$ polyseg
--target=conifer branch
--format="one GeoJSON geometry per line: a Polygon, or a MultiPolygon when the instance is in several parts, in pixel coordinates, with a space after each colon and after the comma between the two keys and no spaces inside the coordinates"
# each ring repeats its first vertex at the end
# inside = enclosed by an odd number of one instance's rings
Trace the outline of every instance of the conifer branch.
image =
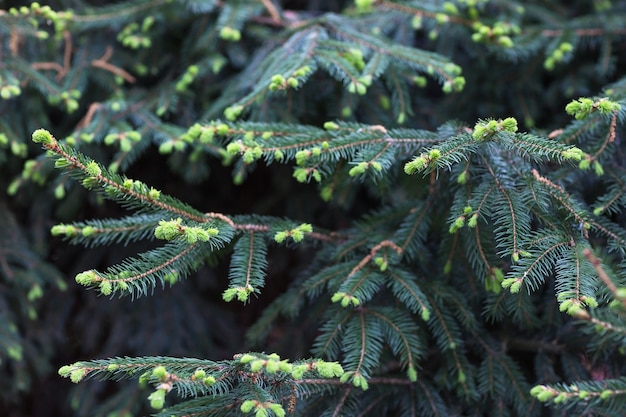
{"type": "Polygon", "coordinates": [[[600,261],[593,253],[588,247],[583,250],[583,255],[590,261],[599,277],[604,284],[611,292],[615,298],[615,299],[620,301],[626,309],[626,298],[611,279],[603,268],[600,261]]]}

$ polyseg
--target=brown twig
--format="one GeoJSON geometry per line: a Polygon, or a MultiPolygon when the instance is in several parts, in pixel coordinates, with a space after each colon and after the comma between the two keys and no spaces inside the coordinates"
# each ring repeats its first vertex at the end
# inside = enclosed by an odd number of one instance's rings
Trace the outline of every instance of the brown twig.
{"type": "Polygon", "coordinates": [[[98,102],[93,102],[89,107],[87,112],[84,117],[80,120],[76,127],[77,130],[84,127],[88,126],[91,122],[95,113],[101,106],[102,105],[98,102]]]}
{"type": "Polygon", "coordinates": [[[72,41],[70,32],[67,30],[63,32],[63,37],[65,41],[64,53],[63,58],[63,65],[53,62],[42,62],[30,64],[32,68],[38,70],[52,70],[57,72],[56,79],[57,82],[63,79],[70,69],[71,61],[72,41]]]}
{"type": "Polygon", "coordinates": [[[100,68],[110,72],[121,77],[126,81],[130,83],[134,83],[136,81],[135,77],[126,71],[108,62],[111,57],[113,53],[113,49],[111,46],[107,46],[107,48],[104,54],[101,58],[94,60],[91,65],[94,67],[100,68]]]}
{"type": "Polygon", "coordinates": [[[281,20],[280,14],[278,10],[271,0],[261,0],[262,3],[264,7],[265,7],[275,23],[279,23],[281,20]]]}

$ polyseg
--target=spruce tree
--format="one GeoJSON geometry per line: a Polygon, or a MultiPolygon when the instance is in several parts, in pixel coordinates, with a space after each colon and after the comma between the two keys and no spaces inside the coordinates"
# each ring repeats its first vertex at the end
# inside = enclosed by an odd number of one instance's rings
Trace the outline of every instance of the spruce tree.
{"type": "Polygon", "coordinates": [[[626,308],[626,220],[622,217],[626,179],[621,142],[626,119],[625,38],[626,4],[616,1],[317,1],[133,0],[108,4],[38,3],[2,11],[3,65],[0,71],[2,169],[13,176],[2,241],[2,283],[11,290],[0,296],[0,355],[11,379],[1,382],[7,403],[37,388],[29,379],[46,375],[59,358],[68,360],[57,372],[77,384],[67,399],[76,415],[255,416],[464,416],[623,415],[626,405],[625,318],[626,308]],[[54,269],[51,244],[82,249],[95,258],[54,269]],[[77,343],[98,357],[70,357],[63,352],[68,344],[53,323],[81,328],[77,343]],[[48,219],[30,230],[33,236],[53,221],[49,238],[29,239],[21,206],[48,219]],[[105,297],[80,302],[76,284],[105,297]],[[46,301],[53,286],[69,293],[60,302],[46,301]],[[135,311],[134,305],[155,305],[150,315],[135,311]],[[90,380],[132,381],[112,386],[90,380]],[[27,158],[19,175],[14,167],[20,158],[27,158]],[[49,327],[37,325],[38,308],[49,327]],[[74,300],[74,308],[61,309],[64,300],[74,300]],[[80,266],[73,282],[65,278],[80,266]],[[20,306],[14,313],[1,305],[20,306]]]}

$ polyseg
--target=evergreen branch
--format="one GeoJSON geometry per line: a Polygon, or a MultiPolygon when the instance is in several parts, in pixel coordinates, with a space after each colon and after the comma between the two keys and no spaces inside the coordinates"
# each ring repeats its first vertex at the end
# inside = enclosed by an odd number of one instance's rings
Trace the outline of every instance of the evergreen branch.
{"type": "Polygon", "coordinates": [[[343,328],[353,315],[353,311],[348,309],[333,306],[327,309],[325,315],[327,319],[321,327],[320,332],[313,346],[312,351],[316,356],[334,358],[338,357],[341,350],[341,346],[340,337],[343,332],[343,328]]]}
{"type": "Polygon", "coordinates": [[[226,301],[231,301],[236,295],[239,301],[247,301],[250,294],[258,291],[264,286],[267,263],[267,249],[265,241],[262,237],[258,237],[254,232],[250,232],[239,238],[237,242],[234,246],[229,275],[229,288],[224,292],[223,297],[226,301]]]}
{"type": "Polygon", "coordinates": [[[601,261],[597,258],[589,248],[585,248],[583,251],[583,254],[587,260],[591,263],[595,270],[598,276],[604,284],[611,292],[617,301],[618,299],[625,309],[626,307],[626,297],[623,296],[622,291],[620,291],[602,267],[601,261]]]}
{"type": "Polygon", "coordinates": [[[147,293],[147,284],[154,288],[157,278],[164,286],[167,281],[172,284],[185,277],[200,266],[189,263],[193,258],[198,256],[206,249],[200,243],[188,244],[180,242],[173,242],[162,247],[142,254],[137,258],[128,258],[122,264],[109,267],[105,273],[91,270],[80,273],[76,276],[77,283],[87,286],[98,286],[101,293],[105,295],[113,295],[119,292],[122,295],[129,294],[134,297],[136,292],[139,296],[147,293]]]}
{"type": "Polygon", "coordinates": [[[610,177],[610,182],[607,186],[607,193],[597,198],[595,202],[595,206],[593,213],[597,216],[603,213],[612,214],[619,212],[622,206],[626,206],[626,183],[622,178],[623,173],[610,172],[606,174],[610,177]]]}
{"type": "Polygon", "coordinates": [[[429,311],[434,312],[434,316],[431,315],[428,325],[438,345],[441,350],[454,350],[458,348],[458,341],[461,340],[461,334],[457,324],[449,315],[447,310],[438,305],[432,297],[427,295],[427,299],[429,303],[430,307],[429,311]]]}
{"type": "Polygon", "coordinates": [[[371,314],[379,319],[385,335],[385,339],[387,343],[391,348],[393,353],[401,357],[403,367],[405,368],[409,379],[413,382],[417,380],[416,362],[421,354],[421,343],[417,336],[418,328],[409,316],[391,308],[374,308],[367,309],[368,314],[371,314]]]}
{"type": "MultiPolygon", "coordinates": [[[[509,251],[514,260],[519,257],[520,247],[520,236],[526,234],[529,230],[529,217],[519,209],[522,205],[518,196],[511,192],[504,185],[489,162],[483,158],[484,164],[488,171],[491,175],[496,186],[499,191],[499,196],[504,199],[504,205],[495,206],[493,212],[495,219],[496,229],[496,233],[506,234],[510,239],[510,244],[505,250],[509,251]]],[[[495,203],[500,203],[499,199],[496,199],[495,203]]]]}
{"type": "Polygon", "coordinates": [[[385,77],[385,81],[388,88],[391,92],[393,108],[398,123],[403,123],[407,116],[412,115],[412,108],[408,89],[406,88],[407,84],[403,77],[403,75],[394,65],[386,71],[385,77]]]}
{"type": "Polygon", "coordinates": [[[339,281],[345,278],[346,276],[353,267],[352,265],[357,264],[354,262],[344,262],[324,268],[303,282],[302,287],[310,297],[314,297],[318,296],[326,286],[330,286],[333,281],[339,281]]]}
{"type": "Polygon", "coordinates": [[[332,296],[331,301],[335,303],[340,302],[343,307],[353,306],[356,307],[372,299],[379,289],[384,279],[383,275],[375,271],[369,270],[359,270],[356,272],[352,272],[345,277],[341,277],[341,283],[338,287],[336,292],[332,296]]]}
{"type": "Polygon", "coordinates": [[[378,366],[383,345],[381,336],[382,332],[379,321],[375,319],[366,309],[357,309],[346,323],[345,330],[343,335],[342,342],[344,353],[344,362],[349,370],[344,373],[341,379],[344,382],[350,381],[355,387],[359,387],[365,390],[369,389],[367,380],[376,366],[378,366]]]}
{"type": "Polygon", "coordinates": [[[144,16],[153,10],[167,4],[168,0],[132,0],[121,5],[116,4],[95,8],[90,13],[74,15],[72,21],[78,24],[88,26],[91,28],[109,25],[112,20],[120,22],[127,21],[139,16],[144,16]]]}
{"type": "Polygon", "coordinates": [[[546,385],[538,385],[532,388],[531,394],[542,402],[549,402],[561,407],[574,408],[579,404],[583,409],[593,407],[605,412],[607,416],[618,416],[623,408],[623,398],[626,394],[626,377],[614,379],[607,379],[600,381],[581,381],[574,384],[567,384],[561,383],[546,385]]]}
{"type": "Polygon", "coordinates": [[[144,184],[128,179],[124,180],[120,177],[109,173],[97,163],[76,152],[67,149],[67,147],[59,142],[47,131],[41,129],[33,132],[33,141],[41,143],[43,148],[61,157],[56,161],[56,166],[64,168],[70,168],[70,172],[83,180],[83,185],[90,188],[97,184],[102,186],[101,192],[108,197],[126,204],[138,204],[147,209],[157,208],[191,220],[202,223],[212,220],[190,207],[171,197],[161,195],[160,191],[153,189],[149,189],[144,184]]]}
{"type": "MultiPolygon", "coordinates": [[[[433,10],[429,10],[427,6],[421,7],[410,4],[402,4],[384,0],[374,0],[377,6],[384,9],[396,10],[409,15],[421,17],[425,17],[437,20],[438,16],[440,16],[442,12],[437,12],[433,10]]],[[[474,24],[474,21],[463,18],[459,16],[455,16],[446,14],[446,22],[455,23],[465,26],[470,27],[474,24]]]]}
{"type": "Polygon", "coordinates": [[[617,248],[621,253],[626,247],[626,233],[623,229],[611,222],[601,217],[599,217],[593,220],[590,220],[583,224],[584,229],[585,224],[589,224],[590,228],[601,233],[606,236],[610,239],[609,243],[613,248],[617,248]]]}
{"type": "Polygon", "coordinates": [[[511,271],[506,275],[510,278],[506,278],[501,284],[505,289],[510,288],[511,293],[518,293],[523,283],[531,290],[536,290],[539,286],[552,271],[553,267],[561,257],[568,256],[570,245],[570,238],[565,236],[560,236],[551,234],[539,235],[539,239],[535,239],[536,248],[529,248],[529,251],[524,256],[520,257],[518,262],[512,266],[511,271]]]}
{"type": "Polygon", "coordinates": [[[444,85],[444,91],[461,90],[465,81],[460,82],[463,77],[460,77],[461,69],[456,65],[450,62],[444,57],[438,54],[403,46],[396,43],[391,43],[381,38],[369,35],[355,30],[348,25],[343,25],[341,20],[334,17],[325,21],[339,37],[355,44],[362,45],[368,49],[390,57],[410,67],[429,74],[436,74],[442,81],[444,85]]]}
{"type": "Polygon", "coordinates": [[[163,212],[149,215],[141,214],[134,216],[130,216],[120,219],[97,219],[80,222],[75,222],[71,224],[59,224],[54,226],[51,231],[52,235],[61,235],[68,239],[71,244],[83,244],[87,246],[92,246],[119,243],[127,244],[133,242],[154,237],[154,229],[162,218],[163,212]]]}
{"type": "Polygon", "coordinates": [[[428,299],[416,281],[416,275],[399,268],[389,268],[386,272],[390,279],[387,280],[387,286],[390,287],[395,297],[414,313],[420,312],[421,316],[424,321],[429,321],[431,308],[428,299]]]}
{"type": "Polygon", "coordinates": [[[410,258],[414,257],[423,246],[426,239],[425,233],[429,225],[429,217],[432,200],[427,200],[426,204],[421,204],[410,209],[409,213],[403,221],[401,225],[397,228],[395,241],[403,242],[395,252],[399,255],[405,255],[410,258]]]}
{"type": "Polygon", "coordinates": [[[571,196],[560,186],[540,175],[535,168],[531,171],[538,184],[542,185],[544,190],[547,191],[550,196],[559,202],[561,207],[567,210],[574,218],[576,222],[582,225],[584,233],[587,233],[588,227],[584,226],[590,223],[582,214],[583,210],[575,208],[575,204],[571,196]]]}
{"type": "Polygon", "coordinates": [[[384,240],[376,245],[371,249],[369,254],[362,259],[350,272],[347,278],[349,278],[355,274],[369,264],[376,255],[378,251],[384,248],[388,247],[395,251],[398,255],[402,255],[402,249],[392,241],[388,240],[384,240]]]}

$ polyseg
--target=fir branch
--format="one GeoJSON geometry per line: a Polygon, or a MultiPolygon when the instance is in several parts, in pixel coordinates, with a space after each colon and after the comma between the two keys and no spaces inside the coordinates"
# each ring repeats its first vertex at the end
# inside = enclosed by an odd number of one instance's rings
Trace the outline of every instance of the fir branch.
{"type": "Polygon", "coordinates": [[[622,292],[620,292],[615,284],[611,279],[606,272],[602,267],[601,261],[597,258],[589,248],[585,248],[583,251],[583,254],[588,261],[592,264],[598,276],[604,284],[611,292],[614,295],[615,299],[620,301],[626,309],[626,297],[623,296],[622,292]]]}

